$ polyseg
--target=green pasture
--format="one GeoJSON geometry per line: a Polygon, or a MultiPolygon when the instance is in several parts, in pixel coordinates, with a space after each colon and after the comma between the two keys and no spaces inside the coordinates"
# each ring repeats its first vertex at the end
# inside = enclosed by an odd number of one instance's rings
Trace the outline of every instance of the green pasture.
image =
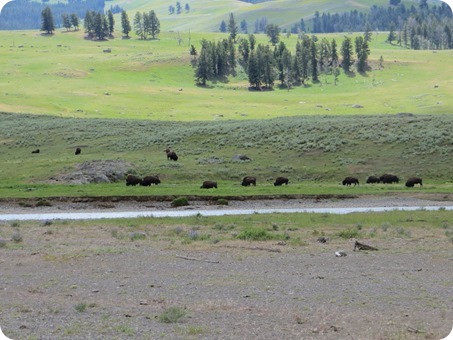
{"type": "MultiPolygon", "coordinates": [[[[64,117],[146,119],[171,121],[267,119],[284,116],[315,115],[390,114],[405,112],[417,114],[449,114],[453,109],[452,51],[410,51],[385,43],[386,33],[375,33],[371,46],[370,64],[373,69],[366,74],[340,75],[339,82],[335,87],[333,75],[322,75],[319,83],[287,90],[276,87],[274,91],[249,91],[247,78],[238,67],[238,77],[230,79],[228,83],[214,82],[205,87],[196,87],[188,44],[193,44],[199,52],[201,39],[212,40],[226,38],[227,34],[176,32],[164,32],[155,41],[139,41],[133,34],[131,39],[124,40],[116,34],[117,38],[102,42],[85,40],[81,31],[68,33],[59,30],[52,36],[43,36],[37,31],[0,31],[0,112],[46,114],[64,117]],[[383,68],[378,67],[381,55],[384,61],[383,68]],[[104,53],[105,49],[111,49],[111,53],[104,53]],[[178,44],[178,35],[182,43],[178,44]]],[[[297,36],[282,36],[282,40],[293,52],[297,36]]],[[[335,39],[340,46],[343,34],[326,36],[335,39]]],[[[257,41],[265,43],[268,37],[260,34],[257,41]]]]}
{"type": "Polygon", "coordinates": [[[264,120],[169,122],[133,119],[67,118],[42,115],[0,114],[2,125],[0,137],[0,197],[18,197],[132,195],[216,195],[222,196],[291,194],[364,194],[396,192],[451,192],[453,184],[451,175],[453,146],[451,138],[453,115],[372,115],[306,116],[279,118],[264,120]],[[53,178],[76,172],[79,165],[102,160],[128,162],[131,166],[124,171],[141,176],[158,174],[162,181],[159,186],[145,187],[126,187],[124,181],[108,184],[74,185],[57,183],[53,178]],[[366,178],[371,175],[379,176],[385,173],[393,173],[401,178],[401,183],[390,185],[366,185],[366,178]],[[403,183],[410,176],[421,176],[424,182],[423,188],[406,188],[403,183]],[[345,176],[356,176],[362,184],[358,187],[343,187],[341,182],[345,176]],[[240,185],[242,178],[248,175],[257,177],[258,186],[245,188],[240,185]],[[218,181],[219,189],[204,190],[199,188],[204,179],[218,181]],[[164,152],[165,147],[172,147],[179,155],[178,162],[168,161],[164,152]],[[278,175],[290,178],[289,186],[274,187],[273,182],[278,175]],[[248,156],[252,161],[235,161],[233,157],[239,154],[248,156]],[[76,147],[82,147],[81,155],[73,155],[76,147]],[[38,147],[41,153],[31,154],[38,147]]]}

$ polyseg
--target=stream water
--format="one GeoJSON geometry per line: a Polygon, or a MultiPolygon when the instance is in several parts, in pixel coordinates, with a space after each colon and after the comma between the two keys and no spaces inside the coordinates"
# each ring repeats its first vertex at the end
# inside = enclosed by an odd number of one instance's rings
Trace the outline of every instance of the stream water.
{"type": "Polygon", "coordinates": [[[133,218],[144,217],[152,217],[156,218],[163,217],[187,217],[199,215],[206,216],[240,215],[259,214],[282,213],[315,213],[344,214],[360,212],[379,212],[399,210],[409,211],[422,210],[428,210],[432,211],[439,210],[453,210],[453,206],[445,206],[441,207],[437,206],[397,206],[395,207],[362,207],[340,208],[292,208],[288,209],[280,208],[275,209],[271,208],[247,209],[220,209],[166,210],[135,211],[95,212],[71,212],[31,214],[32,213],[8,214],[0,214],[0,220],[4,221],[29,220],[78,220],[101,219],[133,218]]]}

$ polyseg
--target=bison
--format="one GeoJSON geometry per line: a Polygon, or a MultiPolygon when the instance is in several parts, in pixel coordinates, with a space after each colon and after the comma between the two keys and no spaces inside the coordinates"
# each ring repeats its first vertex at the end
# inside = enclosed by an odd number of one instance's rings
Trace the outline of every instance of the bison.
{"type": "Polygon", "coordinates": [[[81,152],[81,148],[77,147],[75,151],[75,155],[79,155],[81,152]]]}
{"type": "Polygon", "coordinates": [[[397,176],[389,174],[384,174],[379,178],[382,183],[386,184],[399,183],[399,178],[397,176]]]}
{"type": "Polygon", "coordinates": [[[353,184],[355,185],[353,186],[359,185],[359,180],[357,178],[353,177],[346,177],[342,182],[343,185],[349,186],[353,184]]]}
{"type": "Polygon", "coordinates": [[[371,184],[376,183],[380,183],[380,179],[378,177],[374,176],[369,176],[367,179],[366,183],[371,184]]]}
{"type": "Polygon", "coordinates": [[[176,161],[178,160],[178,158],[177,154],[173,151],[171,149],[167,148],[165,151],[167,156],[167,160],[171,160],[176,161]]]}
{"type": "Polygon", "coordinates": [[[141,186],[150,186],[153,184],[157,185],[161,182],[158,176],[157,175],[155,176],[145,176],[141,182],[140,183],[141,186]]]}
{"type": "Polygon", "coordinates": [[[249,186],[253,184],[253,186],[256,186],[256,178],[251,176],[247,176],[243,178],[241,185],[244,186],[249,186]]]}
{"type": "Polygon", "coordinates": [[[40,149],[35,149],[37,150],[34,150],[30,153],[35,154],[36,154],[40,153],[40,149]]]}
{"type": "Polygon", "coordinates": [[[204,181],[201,186],[200,188],[207,189],[216,188],[217,190],[217,182],[213,181],[204,181]]]}
{"type": "Polygon", "coordinates": [[[280,186],[284,184],[288,185],[289,180],[287,179],[289,178],[283,177],[277,177],[274,183],[274,186],[280,186]]]}
{"type": "Polygon", "coordinates": [[[129,174],[126,178],[126,185],[129,186],[133,186],[141,184],[142,180],[141,178],[134,175],[129,174]]]}
{"type": "Polygon", "coordinates": [[[420,184],[418,185],[422,186],[422,179],[417,177],[412,177],[408,179],[405,184],[406,187],[414,187],[415,184],[420,184]]]}

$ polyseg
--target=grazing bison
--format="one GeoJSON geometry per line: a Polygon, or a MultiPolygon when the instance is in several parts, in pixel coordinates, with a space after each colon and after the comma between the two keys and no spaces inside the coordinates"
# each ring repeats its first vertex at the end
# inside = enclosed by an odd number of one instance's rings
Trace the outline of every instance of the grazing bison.
{"type": "Polygon", "coordinates": [[[40,149],[35,149],[37,150],[34,150],[30,153],[35,154],[36,154],[40,153],[40,149]]]}
{"type": "Polygon", "coordinates": [[[380,179],[378,177],[374,176],[369,176],[366,182],[367,183],[371,184],[376,183],[380,183],[380,179]]]}
{"type": "Polygon", "coordinates": [[[415,184],[420,184],[418,185],[422,186],[422,179],[417,177],[412,177],[408,179],[405,184],[406,187],[414,187],[415,184]]]}
{"type": "Polygon", "coordinates": [[[214,188],[218,189],[217,188],[217,182],[213,181],[205,181],[201,184],[203,185],[199,188],[207,189],[214,188]]]}
{"type": "Polygon", "coordinates": [[[150,186],[153,184],[157,185],[161,182],[158,176],[157,175],[155,176],[145,176],[141,182],[140,183],[141,186],[150,186]]]}
{"type": "Polygon", "coordinates": [[[397,176],[389,174],[385,174],[380,177],[380,181],[385,184],[399,183],[399,178],[397,176]]]}
{"type": "Polygon", "coordinates": [[[75,151],[75,155],[79,155],[81,152],[81,148],[77,147],[75,151]]]}
{"type": "Polygon", "coordinates": [[[241,185],[244,186],[249,186],[253,184],[255,187],[256,185],[256,178],[251,176],[247,176],[243,178],[241,185]]]}
{"type": "Polygon", "coordinates": [[[359,185],[359,180],[357,178],[353,177],[346,177],[342,182],[343,185],[349,186],[353,184],[355,185],[353,186],[359,185]]]}
{"type": "Polygon", "coordinates": [[[129,186],[134,186],[140,184],[141,184],[142,180],[141,178],[134,175],[129,174],[126,178],[126,185],[129,186]]]}
{"type": "Polygon", "coordinates": [[[274,183],[274,186],[280,186],[284,184],[288,185],[289,180],[287,179],[289,178],[283,177],[277,177],[274,183]]]}
{"type": "Polygon", "coordinates": [[[176,161],[178,160],[178,158],[177,154],[173,151],[171,149],[167,148],[165,151],[167,156],[167,160],[171,160],[176,161]]]}

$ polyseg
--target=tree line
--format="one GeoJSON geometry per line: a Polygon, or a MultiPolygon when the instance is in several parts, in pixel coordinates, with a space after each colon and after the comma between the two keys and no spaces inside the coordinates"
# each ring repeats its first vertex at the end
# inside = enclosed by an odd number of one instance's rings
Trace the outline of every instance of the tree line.
{"type": "Polygon", "coordinates": [[[317,83],[321,74],[330,74],[334,76],[336,86],[341,69],[346,73],[354,72],[352,68],[355,64],[357,72],[363,73],[369,69],[368,62],[368,57],[370,53],[369,42],[369,36],[357,36],[353,42],[352,38],[346,36],[339,48],[335,39],[329,40],[325,38],[319,39],[313,35],[301,34],[297,41],[295,51],[290,51],[283,42],[273,45],[257,44],[255,36],[251,34],[238,40],[237,47],[232,37],[217,42],[202,40],[199,56],[192,44],[190,53],[196,58],[194,75],[198,85],[206,86],[208,81],[225,81],[230,76],[236,76],[238,67],[241,67],[247,76],[250,86],[258,90],[264,89],[272,89],[276,82],[280,82],[280,86],[289,88],[306,84],[310,79],[312,83],[317,83]]]}
{"type": "Polygon", "coordinates": [[[368,13],[352,10],[348,12],[338,13],[333,14],[316,12],[314,16],[309,22],[313,33],[353,32],[374,31],[390,31],[388,42],[396,41],[400,45],[408,48],[417,49],[451,49],[453,44],[452,39],[453,22],[452,17],[452,11],[446,3],[442,2],[442,4],[429,6],[426,0],[420,0],[419,5],[408,8],[398,0],[390,0],[390,6],[386,7],[373,5],[368,13]]]}
{"type": "Polygon", "coordinates": [[[61,2],[51,3],[40,2],[24,0],[14,0],[5,5],[0,14],[0,30],[7,30],[38,29],[43,24],[40,19],[42,13],[45,8],[49,7],[54,17],[54,25],[57,27],[63,27],[63,22],[62,15],[65,13],[74,13],[79,18],[83,18],[87,10],[91,10],[103,12],[105,4],[104,0],[77,0],[69,1],[66,3],[61,2]]]}

